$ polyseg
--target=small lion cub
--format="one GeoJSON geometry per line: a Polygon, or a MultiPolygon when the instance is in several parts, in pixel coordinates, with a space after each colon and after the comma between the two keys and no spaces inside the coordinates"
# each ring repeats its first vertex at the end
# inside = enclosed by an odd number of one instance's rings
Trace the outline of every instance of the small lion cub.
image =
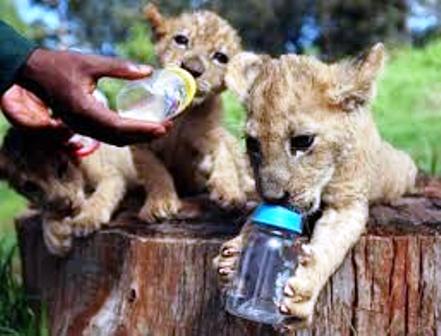
{"type": "Polygon", "coordinates": [[[87,157],[77,158],[62,142],[42,134],[11,128],[7,133],[0,151],[0,178],[5,180],[19,193],[28,199],[32,206],[42,211],[43,219],[43,237],[49,251],[53,254],[62,256],[69,252],[72,246],[72,237],[77,236],[86,236],[99,229],[103,224],[107,224],[129,188],[137,186],[137,177],[129,148],[121,148],[105,144],[101,144],[97,150],[87,157]]]}
{"type": "MultiPolygon", "coordinates": [[[[267,202],[287,204],[302,209],[307,213],[315,212],[320,207],[324,212],[316,224],[309,242],[303,246],[303,254],[299,259],[300,263],[293,276],[286,284],[280,310],[283,314],[296,317],[287,328],[295,329],[307,326],[312,322],[314,307],[320,292],[329,278],[341,264],[351,247],[357,242],[364,230],[368,217],[370,202],[389,202],[413,190],[417,171],[415,164],[407,154],[394,148],[380,137],[370,111],[370,105],[374,96],[376,78],[383,66],[385,55],[383,44],[377,44],[362,58],[327,65],[312,57],[293,55],[284,55],[277,59],[244,52],[235,57],[230,64],[226,78],[227,85],[239,96],[246,105],[248,112],[246,127],[248,153],[254,170],[259,192],[267,202]]],[[[216,258],[214,263],[220,276],[221,283],[228,284],[235,269],[242,242],[240,236],[222,246],[220,257],[216,258]]]]}
{"type": "Polygon", "coordinates": [[[185,13],[176,17],[163,17],[155,6],[148,5],[145,14],[152,27],[156,44],[155,49],[161,65],[174,64],[190,72],[197,82],[197,91],[193,104],[176,119],[173,127],[167,135],[150,143],[132,146],[133,155],[138,174],[147,194],[144,206],[139,213],[140,219],[149,222],[171,218],[177,215],[184,207],[179,195],[188,195],[208,190],[213,201],[223,208],[240,208],[246,203],[247,193],[252,193],[254,186],[246,159],[240,148],[238,141],[222,127],[223,108],[220,93],[225,89],[224,78],[228,62],[241,48],[240,40],[235,30],[223,19],[210,11],[197,11],[193,13],[185,13]]]}

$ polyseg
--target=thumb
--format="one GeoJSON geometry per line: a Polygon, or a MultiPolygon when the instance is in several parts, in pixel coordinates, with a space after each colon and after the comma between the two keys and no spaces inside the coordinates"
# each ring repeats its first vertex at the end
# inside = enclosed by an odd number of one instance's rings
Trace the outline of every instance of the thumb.
{"type": "Polygon", "coordinates": [[[112,77],[116,78],[132,80],[136,79],[140,79],[150,75],[153,71],[152,67],[148,65],[135,64],[131,62],[114,58],[105,57],[97,56],[88,56],[93,58],[93,64],[91,67],[91,75],[97,79],[104,77],[112,77]]]}

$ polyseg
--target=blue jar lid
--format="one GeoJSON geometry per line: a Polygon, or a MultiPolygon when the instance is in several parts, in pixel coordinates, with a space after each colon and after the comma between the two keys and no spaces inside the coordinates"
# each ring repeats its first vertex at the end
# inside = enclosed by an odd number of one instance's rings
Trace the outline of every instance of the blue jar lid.
{"type": "Polygon", "coordinates": [[[279,228],[299,233],[302,233],[303,226],[302,223],[302,216],[299,212],[293,211],[281,206],[277,205],[272,205],[263,203],[256,208],[251,217],[251,220],[258,223],[268,225],[279,228]]]}

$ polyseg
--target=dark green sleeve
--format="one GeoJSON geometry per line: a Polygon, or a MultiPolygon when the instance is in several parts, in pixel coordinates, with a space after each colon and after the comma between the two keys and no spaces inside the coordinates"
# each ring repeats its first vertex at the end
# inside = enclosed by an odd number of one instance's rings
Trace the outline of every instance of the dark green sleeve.
{"type": "Polygon", "coordinates": [[[24,64],[31,53],[36,47],[34,43],[26,39],[20,35],[4,22],[0,21],[0,95],[6,91],[13,83],[18,72],[21,66],[24,64]]]}

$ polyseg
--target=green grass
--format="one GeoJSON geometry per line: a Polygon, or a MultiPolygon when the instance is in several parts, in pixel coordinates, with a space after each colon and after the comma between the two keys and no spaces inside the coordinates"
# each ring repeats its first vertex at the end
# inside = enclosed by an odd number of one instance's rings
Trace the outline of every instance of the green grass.
{"type": "Polygon", "coordinates": [[[420,168],[434,174],[441,174],[441,144],[440,140],[441,126],[441,39],[421,49],[402,49],[394,52],[378,88],[378,96],[374,106],[375,116],[381,132],[385,138],[392,142],[396,146],[406,150],[413,156],[420,168]]]}
{"type": "MultiPolygon", "coordinates": [[[[5,336],[42,336],[46,334],[39,332],[36,321],[36,317],[30,308],[21,282],[16,247],[16,238],[13,229],[13,220],[20,212],[24,210],[26,203],[24,199],[9,188],[3,181],[0,185],[0,335],[5,336]]],[[[7,127],[7,124],[4,118],[0,117],[0,135],[3,135],[7,127]]]]}
{"type": "MultiPolygon", "coordinates": [[[[21,278],[16,270],[16,257],[16,245],[13,239],[4,239],[0,241],[0,335],[5,336],[47,336],[46,316],[45,312],[42,315],[38,324],[37,317],[30,308],[29,301],[21,282],[21,278]]],[[[46,310],[42,309],[43,312],[46,310]]]]}
{"type": "Polygon", "coordinates": [[[225,109],[227,112],[224,117],[224,124],[232,134],[239,138],[243,136],[243,130],[245,122],[245,112],[243,107],[239,101],[235,97],[230,91],[226,91],[222,96],[225,109]]]}
{"type": "Polygon", "coordinates": [[[23,211],[26,205],[26,201],[22,197],[18,195],[13,191],[4,183],[0,183],[0,238],[2,235],[2,233],[10,233],[12,226],[13,222],[13,218],[22,211],[23,211]]]}
{"type": "MultiPolygon", "coordinates": [[[[4,237],[13,234],[13,220],[15,216],[25,209],[26,203],[25,199],[20,196],[8,187],[6,183],[0,181],[0,241],[4,237]]],[[[0,138],[4,135],[8,127],[9,127],[4,117],[0,115],[0,138]]]]}
{"type": "Polygon", "coordinates": [[[21,33],[27,36],[29,36],[31,31],[30,31],[29,27],[20,20],[17,14],[14,4],[12,0],[0,0],[0,20],[4,21],[12,26],[21,33]]]}

